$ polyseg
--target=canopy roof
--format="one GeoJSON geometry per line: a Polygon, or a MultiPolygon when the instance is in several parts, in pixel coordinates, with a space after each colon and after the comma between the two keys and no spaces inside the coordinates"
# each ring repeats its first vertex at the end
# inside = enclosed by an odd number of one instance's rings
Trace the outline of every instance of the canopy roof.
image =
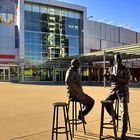
{"type": "Polygon", "coordinates": [[[134,44],[130,45],[127,45],[119,47],[108,48],[103,50],[89,53],[85,54],[84,54],[73,56],[66,57],[57,59],[58,60],[53,60],[47,61],[42,65],[56,65],[63,67],[64,67],[69,64],[69,60],[70,61],[74,58],[78,58],[84,63],[88,62],[86,63],[92,62],[97,63],[101,62],[102,63],[106,61],[108,61],[112,59],[113,55],[118,53],[121,54],[123,60],[124,59],[133,59],[140,58],[140,44],[134,44]],[[63,64],[64,66],[61,65],[63,64]]]}
{"type": "Polygon", "coordinates": [[[83,61],[86,62],[94,62],[103,61],[105,56],[105,60],[109,60],[111,59],[113,55],[118,53],[122,55],[122,59],[133,59],[140,58],[140,44],[130,44],[132,45],[127,45],[119,47],[108,48],[103,50],[89,53],[85,54],[77,55],[78,56],[66,57],[62,58],[62,60],[67,60],[71,59],[70,60],[74,58],[78,58],[83,61]]]}

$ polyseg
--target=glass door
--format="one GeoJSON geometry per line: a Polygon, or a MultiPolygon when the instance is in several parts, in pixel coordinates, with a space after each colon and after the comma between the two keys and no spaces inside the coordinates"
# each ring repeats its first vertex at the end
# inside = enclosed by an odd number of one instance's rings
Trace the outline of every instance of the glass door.
{"type": "Polygon", "coordinates": [[[64,82],[65,80],[65,76],[67,69],[63,68],[56,68],[55,71],[55,77],[56,79],[55,80],[60,82],[64,82]]]}
{"type": "Polygon", "coordinates": [[[4,70],[0,68],[0,80],[4,80],[4,70]]]}
{"type": "Polygon", "coordinates": [[[8,68],[3,69],[5,70],[4,75],[5,73],[4,78],[4,80],[7,81],[11,80],[10,79],[10,69],[8,68]]]}
{"type": "Polygon", "coordinates": [[[5,67],[4,68],[0,68],[0,80],[3,81],[9,81],[10,79],[10,68],[8,67],[9,68],[5,67]]]}

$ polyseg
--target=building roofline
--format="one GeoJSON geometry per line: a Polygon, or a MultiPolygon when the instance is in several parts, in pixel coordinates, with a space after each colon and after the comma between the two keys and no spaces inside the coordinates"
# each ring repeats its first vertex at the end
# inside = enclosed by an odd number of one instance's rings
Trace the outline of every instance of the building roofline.
{"type": "Polygon", "coordinates": [[[52,6],[60,7],[65,8],[76,10],[86,12],[87,10],[87,8],[83,6],[69,3],[59,1],[51,0],[23,0],[26,2],[32,2],[36,3],[45,4],[52,6]]]}

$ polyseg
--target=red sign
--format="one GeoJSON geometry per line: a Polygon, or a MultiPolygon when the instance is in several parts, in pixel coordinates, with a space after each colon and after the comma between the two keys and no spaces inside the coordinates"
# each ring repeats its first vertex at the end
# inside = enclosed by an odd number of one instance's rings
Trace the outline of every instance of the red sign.
{"type": "Polygon", "coordinates": [[[4,54],[0,54],[0,59],[15,59],[15,55],[4,54]]]}
{"type": "Polygon", "coordinates": [[[95,49],[90,49],[90,52],[94,52],[99,51],[101,50],[95,49]]]}

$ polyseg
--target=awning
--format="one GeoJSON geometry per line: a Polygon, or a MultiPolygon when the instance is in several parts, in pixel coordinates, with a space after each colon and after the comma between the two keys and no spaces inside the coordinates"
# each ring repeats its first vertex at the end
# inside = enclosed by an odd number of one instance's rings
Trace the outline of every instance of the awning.
{"type": "Polygon", "coordinates": [[[89,53],[73,56],[61,58],[60,60],[70,60],[74,58],[78,58],[83,62],[95,62],[104,61],[104,57],[105,55],[105,60],[107,60],[107,61],[111,59],[113,56],[113,55],[118,53],[122,55],[122,59],[133,59],[140,58],[140,44],[130,44],[132,45],[128,45],[117,47],[108,48],[103,50],[89,53]]]}

